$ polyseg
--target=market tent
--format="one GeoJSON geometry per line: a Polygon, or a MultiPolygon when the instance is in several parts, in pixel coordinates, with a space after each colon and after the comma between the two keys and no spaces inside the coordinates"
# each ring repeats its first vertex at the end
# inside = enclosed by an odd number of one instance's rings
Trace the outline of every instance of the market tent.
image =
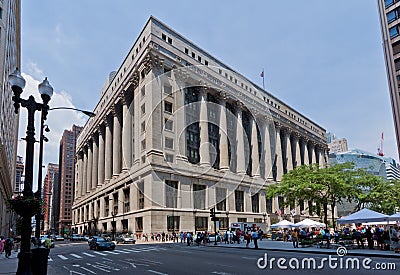
{"type": "Polygon", "coordinates": [[[275,224],[273,224],[269,227],[271,228],[290,228],[295,226],[292,222],[285,220],[283,220],[275,224]]]}
{"type": "Polygon", "coordinates": [[[360,223],[375,222],[379,222],[388,221],[389,217],[390,216],[365,208],[359,211],[352,214],[343,218],[341,218],[337,220],[338,224],[343,224],[360,223]]]}
{"type": "Polygon", "coordinates": [[[323,223],[316,221],[315,221],[311,219],[305,219],[295,224],[296,227],[301,227],[299,228],[308,227],[324,227],[327,226],[323,223]]]}
{"type": "Polygon", "coordinates": [[[392,221],[400,221],[400,212],[394,214],[390,216],[389,215],[389,220],[392,221]]]}

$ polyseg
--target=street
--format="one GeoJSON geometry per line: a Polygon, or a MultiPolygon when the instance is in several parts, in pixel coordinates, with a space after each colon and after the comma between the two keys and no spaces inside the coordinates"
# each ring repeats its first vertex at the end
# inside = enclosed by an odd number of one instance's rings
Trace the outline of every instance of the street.
{"type": "Polygon", "coordinates": [[[366,257],[350,257],[360,262],[359,271],[351,266],[347,269],[345,260],[340,268],[340,257],[336,256],[337,268],[330,268],[328,264],[327,255],[308,253],[246,249],[239,249],[223,247],[214,247],[211,243],[207,246],[186,246],[185,244],[161,243],[137,244],[118,244],[114,251],[90,251],[86,242],[65,242],[57,242],[55,248],[51,250],[48,266],[48,274],[152,274],[264,274],[268,273],[279,274],[303,274],[307,272],[313,274],[336,274],[340,272],[344,274],[397,274],[400,267],[400,260],[391,258],[371,257],[370,270],[363,269],[362,262],[366,257]],[[303,258],[314,258],[317,264],[315,268],[300,269],[303,258]],[[279,263],[287,266],[287,270],[278,268],[278,261],[281,257],[286,259],[286,263],[279,263]],[[379,267],[393,270],[375,270],[377,262],[379,267]],[[263,269],[257,267],[257,261],[261,267],[265,265],[263,269]],[[320,269],[319,266],[321,262],[325,264],[320,269]],[[394,262],[396,270],[390,265],[394,262]],[[263,261],[267,256],[267,264],[263,261]],[[296,269],[296,262],[300,263],[296,269]]]}

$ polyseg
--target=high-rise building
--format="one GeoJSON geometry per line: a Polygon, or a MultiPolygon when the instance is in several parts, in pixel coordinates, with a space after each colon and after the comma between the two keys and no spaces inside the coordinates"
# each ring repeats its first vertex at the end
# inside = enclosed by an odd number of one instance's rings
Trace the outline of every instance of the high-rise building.
{"type": "Polygon", "coordinates": [[[333,153],[337,153],[344,152],[348,151],[348,148],[347,139],[343,138],[338,139],[336,138],[332,140],[330,141],[332,142],[328,142],[329,151],[333,153]]]}
{"type": "MultiPolygon", "coordinates": [[[[151,16],[112,80],[101,92],[99,101],[94,111],[97,115],[88,120],[77,140],[76,151],[75,197],[72,209],[73,213],[72,229],[77,233],[112,232],[134,232],[139,235],[160,232],[213,230],[214,224],[210,220],[210,209],[215,208],[219,222],[219,230],[226,230],[232,222],[270,222],[276,219],[283,198],[265,199],[265,186],[281,180],[283,174],[302,164],[317,163],[324,168],[328,163],[325,129],[255,84],[155,18],[151,16]]],[[[307,212],[307,204],[302,204],[284,213],[294,221],[307,212]]]]}
{"type": "Polygon", "coordinates": [[[21,51],[20,39],[21,35],[21,24],[20,20],[21,16],[20,4],[20,0],[4,0],[0,2],[0,107],[0,195],[0,236],[9,236],[9,224],[12,213],[7,211],[6,200],[11,198],[14,190],[17,149],[18,127],[18,116],[14,112],[14,108],[12,98],[13,93],[8,83],[8,76],[14,71],[16,67],[20,67],[21,51]]]}
{"type": "Polygon", "coordinates": [[[382,35],[384,55],[386,67],[391,104],[396,136],[398,152],[400,157],[400,78],[400,13],[399,0],[378,0],[378,8],[382,35]]]}
{"type": "Polygon", "coordinates": [[[55,214],[55,219],[58,224],[57,229],[60,234],[70,234],[72,215],[72,205],[74,193],[75,167],[75,152],[76,140],[83,127],[73,125],[71,130],[64,130],[64,132],[60,142],[59,159],[59,183],[55,186],[54,191],[53,206],[55,214]]]}
{"type": "Polygon", "coordinates": [[[49,163],[47,167],[47,172],[44,180],[42,196],[45,204],[46,208],[44,212],[44,225],[43,230],[47,233],[55,228],[55,223],[53,207],[54,204],[52,202],[53,199],[54,185],[58,183],[59,179],[59,169],[58,164],[49,163]]]}
{"type": "Polygon", "coordinates": [[[21,156],[17,156],[16,169],[15,168],[16,174],[15,178],[14,193],[15,195],[19,195],[22,192],[23,188],[23,182],[24,164],[23,159],[21,156]]]}

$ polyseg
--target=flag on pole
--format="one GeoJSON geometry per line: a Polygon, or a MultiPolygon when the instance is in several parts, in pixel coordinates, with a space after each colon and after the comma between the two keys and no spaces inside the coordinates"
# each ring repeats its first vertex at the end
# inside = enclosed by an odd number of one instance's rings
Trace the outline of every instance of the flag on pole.
{"type": "Polygon", "coordinates": [[[265,91],[264,78],[264,67],[260,75],[261,78],[262,76],[263,82],[263,88],[265,91]]]}
{"type": "Polygon", "coordinates": [[[384,132],[382,132],[382,134],[381,139],[384,140],[384,132]]]}

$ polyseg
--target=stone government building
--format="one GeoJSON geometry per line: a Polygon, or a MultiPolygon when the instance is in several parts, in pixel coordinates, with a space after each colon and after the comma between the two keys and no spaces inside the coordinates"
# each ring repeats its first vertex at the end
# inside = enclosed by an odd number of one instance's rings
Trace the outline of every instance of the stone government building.
{"type": "MultiPolygon", "coordinates": [[[[159,232],[211,230],[213,226],[209,216],[209,209],[215,207],[220,219],[219,228],[224,230],[233,222],[271,222],[276,220],[282,197],[266,200],[264,190],[266,186],[280,181],[284,173],[302,164],[317,163],[322,167],[328,165],[328,150],[325,130],[179,34],[155,18],[150,17],[119,69],[111,74],[109,80],[101,91],[101,97],[95,109],[96,116],[88,120],[77,140],[74,202],[72,208],[72,228],[75,233],[122,232],[149,233],[159,232]]],[[[282,209],[288,218],[295,220],[308,216],[308,201],[292,209],[282,209]]]]}

